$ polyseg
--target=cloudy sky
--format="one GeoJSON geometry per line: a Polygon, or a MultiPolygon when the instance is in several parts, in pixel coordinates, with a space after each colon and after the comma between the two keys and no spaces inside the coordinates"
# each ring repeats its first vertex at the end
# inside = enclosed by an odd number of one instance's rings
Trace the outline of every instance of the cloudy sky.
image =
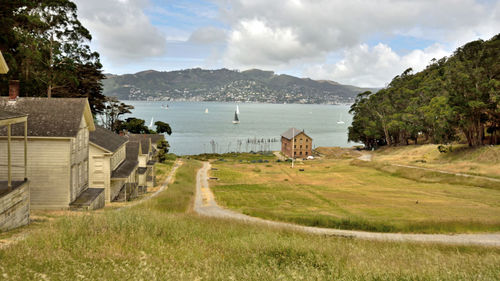
{"type": "Polygon", "coordinates": [[[411,67],[416,70],[422,70],[432,58],[439,58],[451,54],[458,46],[475,39],[488,39],[500,31],[500,1],[492,0],[308,0],[215,0],[211,1],[193,0],[76,0],[79,10],[79,18],[93,35],[92,47],[99,52],[106,72],[118,74],[131,73],[149,69],[162,70],[173,70],[199,67],[207,69],[225,68],[242,70],[256,68],[316,79],[326,79],[359,86],[379,87],[387,84],[394,76],[411,67]]]}

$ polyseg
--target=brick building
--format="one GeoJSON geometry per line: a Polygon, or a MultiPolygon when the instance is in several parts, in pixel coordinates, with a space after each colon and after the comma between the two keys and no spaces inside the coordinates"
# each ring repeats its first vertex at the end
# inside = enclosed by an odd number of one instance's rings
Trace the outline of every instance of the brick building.
{"type": "Polygon", "coordinates": [[[305,134],[304,130],[299,130],[295,128],[291,128],[284,132],[281,136],[281,152],[286,156],[291,158],[293,154],[295,158],[305,158],[312,155],[312,138],[305,134]]]}

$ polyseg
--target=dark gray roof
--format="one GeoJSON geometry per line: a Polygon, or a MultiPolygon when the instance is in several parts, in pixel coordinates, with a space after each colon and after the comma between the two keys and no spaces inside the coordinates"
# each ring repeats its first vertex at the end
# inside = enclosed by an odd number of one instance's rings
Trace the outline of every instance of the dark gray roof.
{"type": "Polygon", "coordinates": [[[127,159],[119,165],[112,173],[111,178],[126,178],[131,174],[135,167],[137,167],[138,163],[138,161],[132,161],[127,159]]]}
{"type": "Polygon", "coordinates": [[[142,139],[141,141],[140,139],[141,146],[141,150],[142,154],[149,154],[150,150],[149,139],[142,139]]]}
{"type": "Polygon", "coordinates": [[[129,160],[133,161],[137,161],[138,157],[139,149],[139,143],[137,142],[131,142],[129,141],[126,145],[126,159],[129,160]]]}
{"type": "MultiPolygon", "coordinates": [[[[9,103],[9,99],[2,97],[0,100],[0,110],[4,110],[14,112],[21,114],[28,114],[28,136],[59,137],[74,137],[77,135],[84,111],[87,105],[87,100],[82,98],[19,98],[13,103],[9,103]]],[[[24,135],[23,124],[16,124],[12,126],[12,135],[24,135]]],[[[6,128],[0,128],[0,135],[6,135],[6,128]]]]}
{"type": "Polygon", "coordinates": [[[13,112],[4,110],[0,110],[0,120],[12,119],[15,118],[27,116],[27,114],[25,114],[17,112],[13,112]]]}
{"type": "Polygon", "coordinates": [[[120,148],[124,144],[128,141],[128,139],[102,127],[96,125],[96,131],[90,132],[89,137],[89,141],[109,151],[114,152],[120,148]]]}
{"type": "Polygon", "coordinates": [[[154,145],[158,143],[160,140],[164,140],[165,138],[166,137],[162,134],[128,134],[128,137],[130,141],[138,141],[146,139],[151,139],[151,143],[154,145]]]}
{"type": "Polygon", "coordinates": [[[137,171],[139,175],[140,173],[141,175],[146,173],[147,169],[146,167],[139,167],[137,171]]]}
{"type": "Polygon", "coordinates": [[[289,129],[280,136],[282,136],[288,139],[291,139],[299,134],[303,132],[303,130],[300,130],[295,128],[291,128],[289,129]]]}

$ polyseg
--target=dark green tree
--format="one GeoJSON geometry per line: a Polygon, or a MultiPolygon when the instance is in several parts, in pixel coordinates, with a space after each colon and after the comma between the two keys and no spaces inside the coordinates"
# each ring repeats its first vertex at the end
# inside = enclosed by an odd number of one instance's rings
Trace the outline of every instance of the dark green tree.
{"type": "Polygon", "coordinates": [[[168,142],[165,140],[161,140],[158,144],[157,146],[158,150],[158,155],[157,153],[158,160],[159,162],[164,163],[168,158],[168,154],[170,146],[168,142]]]}
{"type": "Polygon", "coordinates": [[[3,1],[0,10],[0,49],[4,55],[10,68],[9,75],[0,79],[0,89],[6,93],[9,78],[21,80],[21,92],[26,96],[69,97],[88,97],[93,113],[101,113],[104,108],[104,99],[100,82],[104,78],[102,74],[102,66],[99,61],[99,54],[90,50],[89,43],[91,39],[90,33],[79,21],[77,17],[77,6],[69,0],[46,0],[42,1],[28,0],[14,0],[10,1],[3,1]]]}
{"type": "Polygon", "coordinates": [[[157,121],[154,123],[156,127],[156,132],[159,133],[168,133],[166,134],[171,135],[172,131],[170,125],[167,123],[161,121],[157,121]]]}

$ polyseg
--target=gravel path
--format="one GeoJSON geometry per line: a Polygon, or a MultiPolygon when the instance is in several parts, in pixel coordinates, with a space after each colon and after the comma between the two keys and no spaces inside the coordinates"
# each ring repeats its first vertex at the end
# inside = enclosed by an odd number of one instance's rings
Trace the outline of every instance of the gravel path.
{"type": "Polygon", "coordinates": [[[204,162],[203,167],[197,172],[196,194],[194,206],[194,211],[203,216],[238,220],[246,222],[261,224],[272,227],[285,228],[314,234],[338,236],[352,238],[371,240],[387,241],[420,242],[449,244],[495,246],[500,248],[500,233],[484,234],[456,234],[452,235],[442,234],[411,234],[389,233],[382,233],[324,228],[303,226],[290,223],[271,221],[249,216],[220,207],[216,202],[213,194],[209,187],[208,178],[208,173],[210,166],[209,162],[204,162]]]}

